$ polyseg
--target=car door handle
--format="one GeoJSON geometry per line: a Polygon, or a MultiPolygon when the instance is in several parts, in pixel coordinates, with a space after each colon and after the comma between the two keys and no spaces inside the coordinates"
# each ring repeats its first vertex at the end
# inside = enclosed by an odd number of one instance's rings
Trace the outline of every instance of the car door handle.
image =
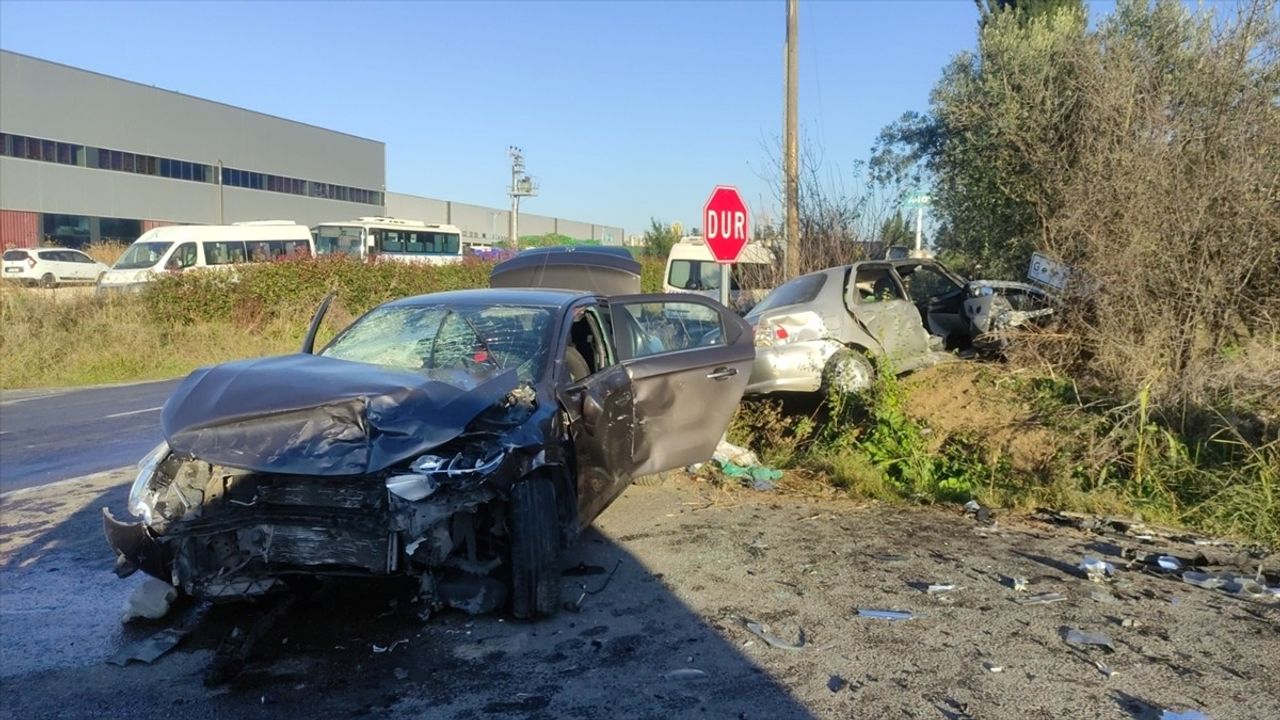
{"type": "Polygon", "coordinates": [[[706,377],[717,381],[721,381],[737,375],[739,371],[735,368],[729,367],[720,367],[707,374],[706,377]]]}

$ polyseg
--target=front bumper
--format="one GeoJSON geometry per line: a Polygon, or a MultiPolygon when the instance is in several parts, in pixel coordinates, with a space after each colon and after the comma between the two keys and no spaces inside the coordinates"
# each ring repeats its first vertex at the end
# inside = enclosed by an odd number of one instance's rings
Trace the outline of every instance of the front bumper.
{"type": "Polygon", "coordinates": [[[108,543],[116,553],[117,557],[114,570],[120,578],[127,577],[140,569],[147,574],[167,582],[172,582],[172,575],[171,571],[172,559],[164,546],[155,540],[143,523],[124,523],[115,519],[105,506],[102,510],[104,530],[108,543]]]}
{"type": "Polygon", "coordinates": [[[751,375],[745,394],[751,395],[781,392],[816,392],[821,389],[823,373],[829,358],[842,347],[838,342],[824,339],[786,343],[757,349],[751,375]]]}

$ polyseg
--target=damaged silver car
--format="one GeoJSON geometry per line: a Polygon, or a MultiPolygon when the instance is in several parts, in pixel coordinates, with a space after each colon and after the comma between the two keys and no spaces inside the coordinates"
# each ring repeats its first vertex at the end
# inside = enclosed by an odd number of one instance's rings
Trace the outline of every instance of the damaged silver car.
{"type": "Polygon", "coordinates": [[[861,262],[804,275],[781,285],[755,306],[746,318],[752,327],[758,351],[746,393],[857,391],[869,386],[874,372],[867,356],[885,359],[897,372],[906,372],[950,358],[944,351],[998,345],[1006,331],[1039,321],[1053,313],[1048,294],[1036,286],[1016,282],[966,281],[933,259],[902,259],[861,262]]]}
{"type": "MultiPolygon", "coordinates": [[[[320,351],[283,356],[234,362],[193,372],[162,409],[161,426],[165,441],[142,461],[127,504],[138,523],[117,522],[104,508],[104,526],[122,576],[140,569],[195,596],[216,601],[252,598],[288,588],[299,581],[334,576],[406,578],[425,611],[450,606],[478,613],[508,606],[521,619],[551,614],[559,607],[559,553],[637,477],[709,459],[745,387],[754,351],[746,322],[712,301],[687,295],[616,295],[565,289],[486,289],[423,295],[382,304],[354,322],[320,351]]],[[[592,267],[557,271],[556,283],[607,286],[621,262],[598,256],[592,267]]],[[[512,279],[548,262],[514,266],[512,279]]]]}

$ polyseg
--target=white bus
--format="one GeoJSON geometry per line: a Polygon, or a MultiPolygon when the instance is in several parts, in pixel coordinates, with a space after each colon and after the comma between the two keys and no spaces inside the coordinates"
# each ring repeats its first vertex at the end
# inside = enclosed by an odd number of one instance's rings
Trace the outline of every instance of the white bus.
{"type": "Polygon", "coordinates": [[[104,289],[136,288],[152,280],[161,272],[178,272],[256,262],[269,262],[283,257],[313,254],[312,236],[308,228],[292,221],[254,221],[222,225],[190,225],[157,227],[142,234],[100,279],[97,286],[104,289]]]}
{"type": "Polygon", "coordinates": [[[354,221],[322,223],[312,228],[317,255],[345,254],[358,258],[385,258],[405,262],[440,264],[459,262],[463,259],[463,245],[460,229],[452,225],[428,224],[419,221],[380,217],[361,217],[354,221]]]}

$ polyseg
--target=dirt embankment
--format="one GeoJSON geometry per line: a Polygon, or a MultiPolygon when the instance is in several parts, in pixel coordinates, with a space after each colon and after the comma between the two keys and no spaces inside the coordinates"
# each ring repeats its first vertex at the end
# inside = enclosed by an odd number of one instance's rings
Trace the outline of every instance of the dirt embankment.
{"type": "Polygon", "coordinates": [[[952,436],[978,440],[991,451],[1001,453],[1008,458],[1012,470],[1019,473],[1035,473],[1045,470],[1068,440],[1042,425],[1031,407],[998,380],[1005,371],[1001,368],[968,362],[953,362],[927,368],[904,379],[903,383],[907,393],[907,412],[931,430],[930,445],[935,450],[952,436]]]}

